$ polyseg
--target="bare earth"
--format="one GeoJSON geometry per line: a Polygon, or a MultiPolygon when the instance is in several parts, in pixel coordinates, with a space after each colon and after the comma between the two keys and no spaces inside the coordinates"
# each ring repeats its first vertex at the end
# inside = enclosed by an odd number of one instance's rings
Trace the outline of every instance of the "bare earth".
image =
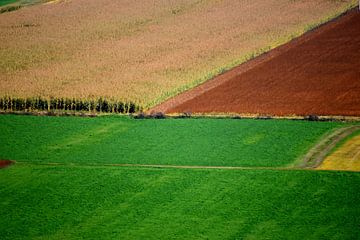
{"type": "Polygon", "coordinates": [[[10,166],[12,163],[13,165],[13,161],[7,160],[0,160],[0,169],[3,168],[10,166]]]}
{"type": "Polygon", "coordinates": [[[360,12],[356,8],[344,16],[278,49],[256,60],[240,66],[229,72],[210,81],[155,108],[154,110],[169,113],[181,112],[204,113],[234,113],[275,115],[280,116],[297,115],[301,116],[313,114],[318,115],[360,116],[360,12]]]}
{"type": "Polygon", "coordinates": [[[233,67],[247,60],[253,53],[276,47],[301,34],[310,26],[344,11],[351,6],[357,5],[357,0],[318,0],[314,1],[270,0],[246,0],[242,1],[224,0],[156,0],[152,1],[136,0],[62,0],[54,3],[25,7],[17,11],[0,14],[0,95],[7,95],[19,97],[68,97],[73,98],[104,97],[132,101],[144,106],[151,106],[209,79],[223,70],[233,67]]]}

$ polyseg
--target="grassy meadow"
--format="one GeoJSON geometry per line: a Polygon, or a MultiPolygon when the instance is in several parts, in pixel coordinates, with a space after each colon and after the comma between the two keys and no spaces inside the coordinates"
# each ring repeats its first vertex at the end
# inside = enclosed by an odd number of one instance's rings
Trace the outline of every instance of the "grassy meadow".
{"type": "Polygon", "coordinates": [[[360,211],[360,174],[347,172],[247,170],[161,169],[110,167],[55,166],[42,166],[27,164],[18,164],[0,171],[0,225],[1,239],[163,239],[357,239],[359,235],[360,211]]]}
{"type": "Polygon", "coordinates": [[[360,174],[353,172],[317,171],[286,169],[260,169],[255,167],[281,167],[294,165],[301,156],[325,134],[346,124],[338,122],[320,122],[277,120],[215,119],[155,119],[138,120],[123,116],[107,116],[92,118],[0,115],[0,159],[17,160],[15,164],[0,170],[0,225],[1,239],[310,239],[355,239],[359,236],[360,210],[360,174]],[[243,169],[185,169],[106,165],[116,163],[165,164],[219,166],[246,166],[251,168],[243,169]]]}
{"type": "Polygon", "coordinates": [[[17,0],[0,0],[0,6],[6,5],[12,3],[19,1],[17,0]]]}
{"type": "Polygon", "coordinates": [[[102,97],[110,98],[125,102],[133,102],[145,108],[156,104],[176,94],[192,87],[263,52],[278,46],[349,9],[357,5],[357,0],[325,0],[309,1],[275,0],[231,1],[195,0],[118,1],[108,0],[71,0],[25,7],[17,11],[0,14],[0,97],[7,96],[22,98],[30,97],[91,99],[102,97]]]}
{"type": "Polygon", "coordinates": [[[178,165],[264,167],[285,167],[291,165],[325,134],[334,129],[345,125],[337,122],[318,122],[283,120],[218,119],[205,118],[201,119],[166,119],[162,120],[150,119],[138,120],[123,116],[108,116],[92,118],[64,117],[50,117],[7,115],[0,115],[0,159],[45,163],[116,164],[157,164],[178,165]]]}

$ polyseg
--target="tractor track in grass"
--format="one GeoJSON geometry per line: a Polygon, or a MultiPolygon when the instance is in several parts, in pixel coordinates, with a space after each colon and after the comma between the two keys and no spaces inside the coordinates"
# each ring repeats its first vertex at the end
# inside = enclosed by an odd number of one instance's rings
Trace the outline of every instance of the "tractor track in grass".
{"type": "Polygon", "coordinates": [[[49,163],[18,161],[16,161],[16,164],[21,165],[27,165],[50,166],[59,166],[76,167],[93,168],[100,167],[98,168],[105,167],[115,168],[117,167],[122,168],[120,167],[138,168],[161,169],[183,169],[204,170],[305,170],[301,168],[291,167],[260,167],[226,166],[209,166],[187,165],[176,165],[154,164],[101,164],[103,163],[95,164],[91,164],[71,163],[49,162],[49,163]]]}
{"type": "Polygon", "coordinates": [[[308,169],[314,169],[318,167],[319,167],[326,157],[338,143],[356,131],[360,129],[360,125],[354,125],[356,126],[351,126],[343,128],[338,129],[321,139],[321,141],[312,148],[309,151],[305,156],[303,160],[301,165],[298,167],[308,169]]]}

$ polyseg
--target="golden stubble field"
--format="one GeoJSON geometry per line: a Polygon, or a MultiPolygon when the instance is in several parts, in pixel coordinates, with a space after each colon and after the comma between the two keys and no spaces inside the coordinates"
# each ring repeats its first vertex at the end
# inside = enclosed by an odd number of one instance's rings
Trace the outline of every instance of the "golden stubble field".
{"type": "Polygon", "coordinates": [[[333,152],[325,158],[321,165],[317,168],[323,170],[335,170],[356,171],[360,171],[360,132],[356,133],[358,134],[349,139],[340,146],[333,152]]]}
{"type": "Polygon", "coordinates": [[[23,97],[73,97],[77,98],[104,97],[133,101],[147,108],[166,99],[248,59],[261,52],[275,47],[302,33],[317,24],[323,22],[357,4],[356,0],[341,1],[333,0],[264,0],[154,0],[150,1],[136,0],[64,0],[25,8],[0,15],[0,95],[23,97]]]}

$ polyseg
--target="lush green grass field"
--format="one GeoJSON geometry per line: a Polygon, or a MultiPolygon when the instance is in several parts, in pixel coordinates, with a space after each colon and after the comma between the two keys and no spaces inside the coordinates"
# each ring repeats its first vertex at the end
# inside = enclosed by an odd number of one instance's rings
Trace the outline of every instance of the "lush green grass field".
{"type": "Polygon", "coordinates": [[[17,0],[0,0],[0,6],[2,6],[12,3],[19,1],[17,0]]]}
{"type": "Polygon", "coordinates": [[[36,4],[43,3],[51,1],[52,0],[0,0],[0,7],[8,4],[12,4],[18,6],[25,6],[32,5],[36,4]]]}
{"type": "Polygon", "coordinates": [[[255,169],[238,170],[234,169],[183,169],[104,166],[103,163],[128,163],[189,165],[260,166],[280,167],[290,165],[325,133],[342,125],[341,123],[274,120],[194,119],[137,120],[126,117],[109,117],[89,118],[0,115],[0,159],[11,159],[19,162],[0,171],[0,239],[357,239],[360,233],[360,174],[351,172],[255,169]],[[54,162],[64,163],[64,165],[48,165],[54,162]]]}
{"type": "Polygon", "coordinates": [[[136,120],[125,117],[107,117],[89,118],[67,117],[47,117],[4,115],[0,115],[0,159],[4,159],[47,163],[52,162],[60,163],[103,164],[119,163],[189,165],[212,166],[277,167],[290,165],[307,151],[322,135],[331,130],[342,125],[341,123],[329,122],[316,122],[281,120],[209,119],[194,119],[136,120]]]}
{"type": "Polygon", "coordinates": [[[39,166],[28,164],[20,164],[0,171],[0,230],[2,239],[188,239],[355,239],[359,238],[360,208],[360,174],[344,172],[249,170],[152,169],[142,168],[58,166],[39,166]]]}

